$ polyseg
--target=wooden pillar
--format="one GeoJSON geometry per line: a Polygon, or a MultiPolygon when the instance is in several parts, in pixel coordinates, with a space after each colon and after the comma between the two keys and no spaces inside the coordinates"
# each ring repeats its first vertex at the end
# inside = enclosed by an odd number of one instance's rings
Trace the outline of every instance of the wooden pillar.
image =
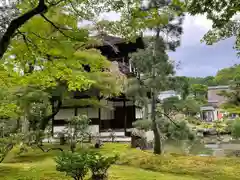
{"type": "MultiPolygon", "coordinates": [[[[53,138],[54,134],[54,117],[53,115],[52,122],[52,128],[51,126],[52,130],[51,128],[51,134],[53,138]]],[[[54,107],[54,103],[52,102],[51,101],[52,111],[52,115],[53,113],[54,107]]]]}
{"type": "Polygon", "coordinates": [[[74,109],[74,116],[78,116],[78,108],[76,106],[74,109]]]}
{"type": "MultiPolygon", "coordinates": [[[[100,131],[101,129],[101,107],[98,108],[98,112],[99,126],[99,132],[102,132],[100,131]]],[[[99,98],[98,97],[99,101],[99,103],[101,99],[99,98]]]]}
{"type": "Polygon", "coordinates": [[[126,128],[127,124],[127,115],[126,102],[125,97],[123,101],[124,115],[124,131],[126,136],[127,131],[126,130],[127,126],[126,128]]]}
{"type": "Polygon", "coordinates": [[[101,125],[101,108],[98,109],[98,113],[99,125],[99,131],[100,133],[101,125]]]}

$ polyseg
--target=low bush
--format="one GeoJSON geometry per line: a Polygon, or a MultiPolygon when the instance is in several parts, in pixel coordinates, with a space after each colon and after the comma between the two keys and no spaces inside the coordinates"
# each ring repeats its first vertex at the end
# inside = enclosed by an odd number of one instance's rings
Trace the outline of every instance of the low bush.
{"type": "Polygon", "coordinates": [[[83,179],[86,175],[88,171],[88,166],[87,161],[88,163],[88,157],[87,153],[79,153],[63,152],[63,153],[58,156],[57,156],[55,160],[57,164],[56,166],[56,170],[61,172],[65,172],[67,176],[69,176],[73,178],[75,180],[83,180],[83,179]]]}
{"type": "Polygon", "coordinates": [[[64,172],[66,173],[66,175],[71,177],[75,180],[83,180],[83,179],[87,174],[88,170],[90,170],[92,174],[92,180],[106,180],[108,177],[107,172],[111,165],[115,163],[117,161],[118,157],[117,155],[111,156],[105,156],[99,153],[91,151],[83,151],[81,152],[73,152],[75,153],[69,152],[64,152],[55,158],[57,165],[56,167],[57,171],[64,172]]]}
{"type": "Polygon", "coordinates": [[[117,155],[108,157],[106,156],[104,156],[99,153],[91,153],[90,155],[89,153],[88,166],[91,171],[92,175],[92,180],[103,180],[107,179],[108,176],[107,172],[111,165],[115,163],[118,159],[118,157],[117,155]]]}
{"type": "Polygon", "coordinates": [[[189,123],[195,125],[201,125],[202,121],[201,120],[191,116],[187,116],[186,118],[185,116],[185,120],[189,123]]]}

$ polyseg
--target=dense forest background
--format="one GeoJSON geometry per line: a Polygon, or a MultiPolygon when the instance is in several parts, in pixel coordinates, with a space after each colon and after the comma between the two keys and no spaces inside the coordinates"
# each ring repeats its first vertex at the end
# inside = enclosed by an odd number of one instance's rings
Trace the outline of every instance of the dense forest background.
{"type": "Polygon", "coordinates": [[[200,84],[208,86],[226,85],[229,85],[231,81],[235,79],[236,77],[240,75],[240,65],[234,65],[234,66],[222,69],[217,72],[216,76],[197,77],[185,77],[188,78],[189,82],[190,85],[195,84],[200,84]]]}

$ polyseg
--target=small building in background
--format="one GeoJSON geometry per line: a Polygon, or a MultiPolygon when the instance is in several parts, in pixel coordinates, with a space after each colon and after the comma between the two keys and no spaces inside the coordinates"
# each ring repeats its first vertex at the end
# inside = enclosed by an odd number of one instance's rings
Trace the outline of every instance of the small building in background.
{"type": "Polygon", "coordinates": [[[219,95],[222,91],[227,91],[229,90],[229,86],[210,86],[212,87],[208,87],[208,94],[207,92],[208,99],[208,103],[200,108],[201,112],[201,119],[205,121],[210,122],[215,120],[222,119],[227,113],[219,107],[227,100],[226,97],[219,95]]]}

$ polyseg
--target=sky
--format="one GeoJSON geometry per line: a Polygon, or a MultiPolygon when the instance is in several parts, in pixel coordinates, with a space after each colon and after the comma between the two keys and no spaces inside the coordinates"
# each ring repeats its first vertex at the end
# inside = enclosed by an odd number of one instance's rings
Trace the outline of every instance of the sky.
{"type": "MultiPolygon", "coordinates": [[[[211,21],[207,19],[204,15],[200,15],[194,16],[186,15],[184,20],[183,27],[183,34],[181,40],[181,46],[174,52],[169,53],[170,59],[174,60],[180,64],[176,71],[176,75],[185,76],[199,77],[212,76],[216,75],[217,71],[224,68],[229,67],[240,62],[240,60],[237,56],[237,52],[233,48],[235,40],[233,38],[222,41],[210,46],[200,42],[200,41],[206,32],[211,29],[212,23],[211,21]]],[[[102,14],[100,18],[110,20],[119,20],[119,15],[113,12],[110,13],[102,14]]]]}
{"type": "Polygon", "coordinates": [[[195,16],[191,16],[187,15],[185,19],[183,24],[183,28],[184,34],[182,35],[181,46],[174,52],[169,53],[170,58],[176,61],[180,61],[180,66],[177,70],[177,75],[192,76],[197,77],[195,76],[205,77],[203,76],[215,75],[217,71],[223,68],[231,66],[237,63],[239,63],[240,59],[237,57],[236,52],[233,48],[234,44],[234,40],[233,38],[218,42],[219,43],[209,46],[204,43],[199,42],[203,36],[211,27],[211,21],[206,19],[206,17],[202,15],[195,16]]]}

